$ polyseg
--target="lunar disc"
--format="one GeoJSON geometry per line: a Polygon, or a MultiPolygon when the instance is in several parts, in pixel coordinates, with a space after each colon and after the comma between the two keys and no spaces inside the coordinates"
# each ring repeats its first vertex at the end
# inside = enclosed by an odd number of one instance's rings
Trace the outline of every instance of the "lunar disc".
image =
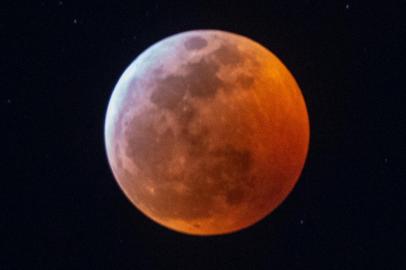
{"type": "Polygon", "coordinates": [[[293,76],[281,61],[267,49],[256,42],[244,36],[217,30],[194,30],[173,35],[154,44],[139,55],[128,67],[117,82],[109,102],[105,123],[105,141],[108,160],[118,184],[129,200],[145,215],[156,222],[175,231],[196,235],[216,235],[234,232],[255,224],[273,211],[289,194],[298,180],[307,155],[309,140],[309,126],[307,110],[301,91],[293,76]]]}

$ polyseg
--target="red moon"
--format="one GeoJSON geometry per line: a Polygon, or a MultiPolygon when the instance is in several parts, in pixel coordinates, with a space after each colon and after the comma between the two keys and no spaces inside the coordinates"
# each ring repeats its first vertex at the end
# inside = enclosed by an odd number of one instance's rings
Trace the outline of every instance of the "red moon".
{"type": "Polygon", "coordinates": [[[309,144],[309,124],[306,106],[300,89],[291,73],[277,57],[263,46],[244,36],[217,30],[195,30],[174,35],[160,41],[148,48],[131,63],[122,75],[115,87],[108,106],[105,124],[105,142],[108,159],[114,175],[120,187],[130,201],[145,215],[156,222],[174,231],[195,235],[215,235],[231,233],[253,225],[273,211],[289,194],[298,180],[306,158],[309,144]]]}

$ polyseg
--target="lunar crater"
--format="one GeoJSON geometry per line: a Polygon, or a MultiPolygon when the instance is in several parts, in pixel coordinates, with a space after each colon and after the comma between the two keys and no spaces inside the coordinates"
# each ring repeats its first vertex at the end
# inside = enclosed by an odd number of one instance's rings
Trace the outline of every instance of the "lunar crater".
{"type": "Polygon", "coordinates": [[[223,44],[216,50],[212,53],[214,58],[214,59],[218,60],[221,64],[226,65],[230,65],[232,66],[244,63],[246,60],[236,46],[226,43],[224,44],[223,44]]]}
{"type": "Polygon", "coordinates": [[[186,49],[189,50],[199,50],[206,47],[208,44],[207,40],[204,39],[204,38],[197,36],[193,37],[192,37],[186,40],[184,44],[186,49]]]}

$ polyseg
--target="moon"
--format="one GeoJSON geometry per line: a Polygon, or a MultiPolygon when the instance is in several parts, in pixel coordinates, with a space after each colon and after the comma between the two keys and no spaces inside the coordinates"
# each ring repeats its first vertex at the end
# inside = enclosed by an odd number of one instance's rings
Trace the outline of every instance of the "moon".
{"type": "Polygon", "coordinates": [[[233,33],[216,30],[194,30],[173,35],[154,44],[143,52],[128,66],[116,85],[110,99],[105,120],[105,144],[109,163],[120,188],[135,207],[155,222],[178,232],[194,235],[217,235],[235,232],[253,225],[268,215],[288,196],[300,176],[307,154],[309,142],[309,124],[306,106],[300,89],[293,76],[281,61],[267,49],[249,38],[233,33]]]}

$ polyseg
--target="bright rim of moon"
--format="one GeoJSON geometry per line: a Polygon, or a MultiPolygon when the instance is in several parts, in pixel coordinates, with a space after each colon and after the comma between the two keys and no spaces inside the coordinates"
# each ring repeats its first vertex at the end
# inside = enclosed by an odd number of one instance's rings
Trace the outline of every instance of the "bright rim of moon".
{"type": "Polygon", "coordinates": [[[216,235],[234,232],[252,225],[271,213],[289,194],[299,177],[307,155],[309,140],[309,124],[305,102],[296,81],[281,61],[267,49],[250,39],[236,34],[215,30],[195,30],[174,35],[160,41],[147,49],[132,62],[122,75],[115,87],[109,103],[105,123],[105,142],[109,162],[117,182],[130,201],[145,215],[161,225],[179,232],[196,235],[216,235]]]}

